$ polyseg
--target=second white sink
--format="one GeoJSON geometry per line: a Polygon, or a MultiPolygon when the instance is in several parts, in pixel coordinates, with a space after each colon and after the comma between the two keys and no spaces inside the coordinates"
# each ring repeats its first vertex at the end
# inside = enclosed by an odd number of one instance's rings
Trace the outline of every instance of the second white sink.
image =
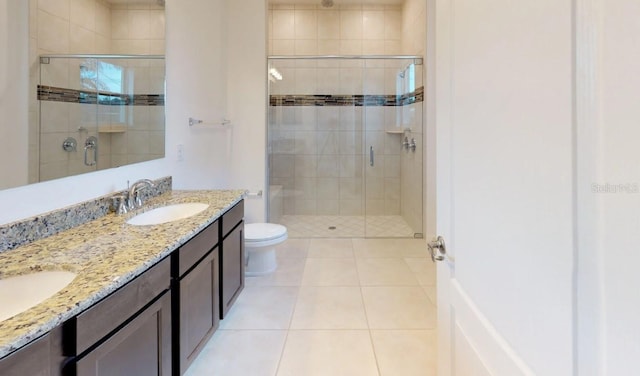
{"type": "Polygon", "coordinates": [[[197,214],[207,209],[210,205],[202,203],[183,203],[181,204],[177,204],[160,207],[140,214],[133,217],[127,221],[128,224],[137,226],[154,225],[175,221],[187,218],[197,214]]]}

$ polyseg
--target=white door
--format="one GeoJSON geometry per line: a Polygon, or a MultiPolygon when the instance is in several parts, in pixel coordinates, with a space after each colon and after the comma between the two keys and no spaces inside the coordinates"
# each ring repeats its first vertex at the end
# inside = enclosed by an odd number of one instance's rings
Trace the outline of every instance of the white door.
{"type": "Polygon", "coordinates": [[[430,126],[435,128],[437,153],[437,231],[446,241],[447,259],[438,263],[439,375],[571,375],[573,371],[574,283],[573,205],[572,0],[513,1],[509,0],[432,0],[430,4],[428,48],[433,57],[430,68],[435,90],[432,105],[435,110],[430,126]]]}
{"type": "Polygon", "coordinates": [[[636,375],[640,374],[640,265],[640,108],[640,74],[637,69],[640,58],[640,23],[638,19],[640,4],[639,0],[604,0],[585,3],[585,13],[590,11],[591,17],[585,20],[594,31],[587,37],[598,44],[585,49],[584,54],[592,54],[588,80],[594,94],[586,97],[582,113],[590,121],[592,136],[591,153],[584,158],[593,157],[592,178],[584,183],[585,197],[595,207],[595,234],[587,237],[594,240],[594,246],[580,247],[580,266],[590,274],[578,273],[584,282],[579,301],[587,302],[579,307],[580,363],[579,375],[636,375]],[[588,346],[595,342],[598,346],[588,346]]]}

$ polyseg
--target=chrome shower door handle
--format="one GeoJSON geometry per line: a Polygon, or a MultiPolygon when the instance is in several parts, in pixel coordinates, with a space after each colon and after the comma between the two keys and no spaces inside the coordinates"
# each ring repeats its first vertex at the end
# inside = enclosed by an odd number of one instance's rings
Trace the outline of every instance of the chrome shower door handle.
{"type": "Polygon", "coordinates": [[[373,146],[370,146],[370,166],[374,167],[374,153],[373,146]]]}

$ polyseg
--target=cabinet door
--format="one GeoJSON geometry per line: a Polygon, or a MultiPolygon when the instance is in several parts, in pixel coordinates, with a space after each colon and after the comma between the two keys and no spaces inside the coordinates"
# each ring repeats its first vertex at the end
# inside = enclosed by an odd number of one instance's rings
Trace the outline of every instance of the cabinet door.
{"type": "Polygon", "coordinates": [[[244,286],[244,228],[242,220],[239,225],[232,231],[227,236],[222,243],[222,253],[220,257],[221,268],[221,284],[220,288],[221,304],[221,318],[224,318],[224,316],[232,305],[244,286]]]}
{"type": "Polygon", "coordinates": [[[0,360],[0,375],[5,376],[40,376],[59,375],[64,358],[61,355],[62,350],[61,337],[61,328],[57,327],[50,331],[49,333],[0,360]]]}
{"type": "Polygon", "coordinates": [[[179,333],[180,338],[179,361],[180,374],[184,373],[218,326],[219,322],[218,271],[219,266],[218,257],[218,250],[214,249],[190,272],[179,282],[179,316],[180,326],[179,333]]]}
{"type": "Polygon", "coordinates": [[[111,337],[77,361],[76,366],[77,375],[114,376],[130,375],[141,376],[169,376],[171,372],[171,309],[170,292],[166,292],[163,296],[139,314],[130,322],[115,333],[111,337]]]}

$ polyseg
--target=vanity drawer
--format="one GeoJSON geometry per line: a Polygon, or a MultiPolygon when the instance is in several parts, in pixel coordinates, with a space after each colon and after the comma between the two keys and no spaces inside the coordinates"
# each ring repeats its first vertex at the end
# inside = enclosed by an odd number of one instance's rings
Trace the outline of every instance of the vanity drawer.
{"type": "Polygon", "coordinates": [[[178,277],[181,277],[212,249],[217,245],[219,233],[219,225],[218,221],[215,221],[182,246],[178,251],[178,277]]]}
{"type": "Polygon", "coordinates": [[[244,214],[244,200],[242,200],[222,216],[222,237],[224,237],[239,223],[243,220],[244,214]]]}
{"type": "Polygon", "coordinates": [[[163,292],[169,288],[170,280],[170,258],[167,257],[151,268],[93,306],[79,315],[75,319],[75,350],[73,355],[80,354],[95,344],[125,322],[163,292]]]}

